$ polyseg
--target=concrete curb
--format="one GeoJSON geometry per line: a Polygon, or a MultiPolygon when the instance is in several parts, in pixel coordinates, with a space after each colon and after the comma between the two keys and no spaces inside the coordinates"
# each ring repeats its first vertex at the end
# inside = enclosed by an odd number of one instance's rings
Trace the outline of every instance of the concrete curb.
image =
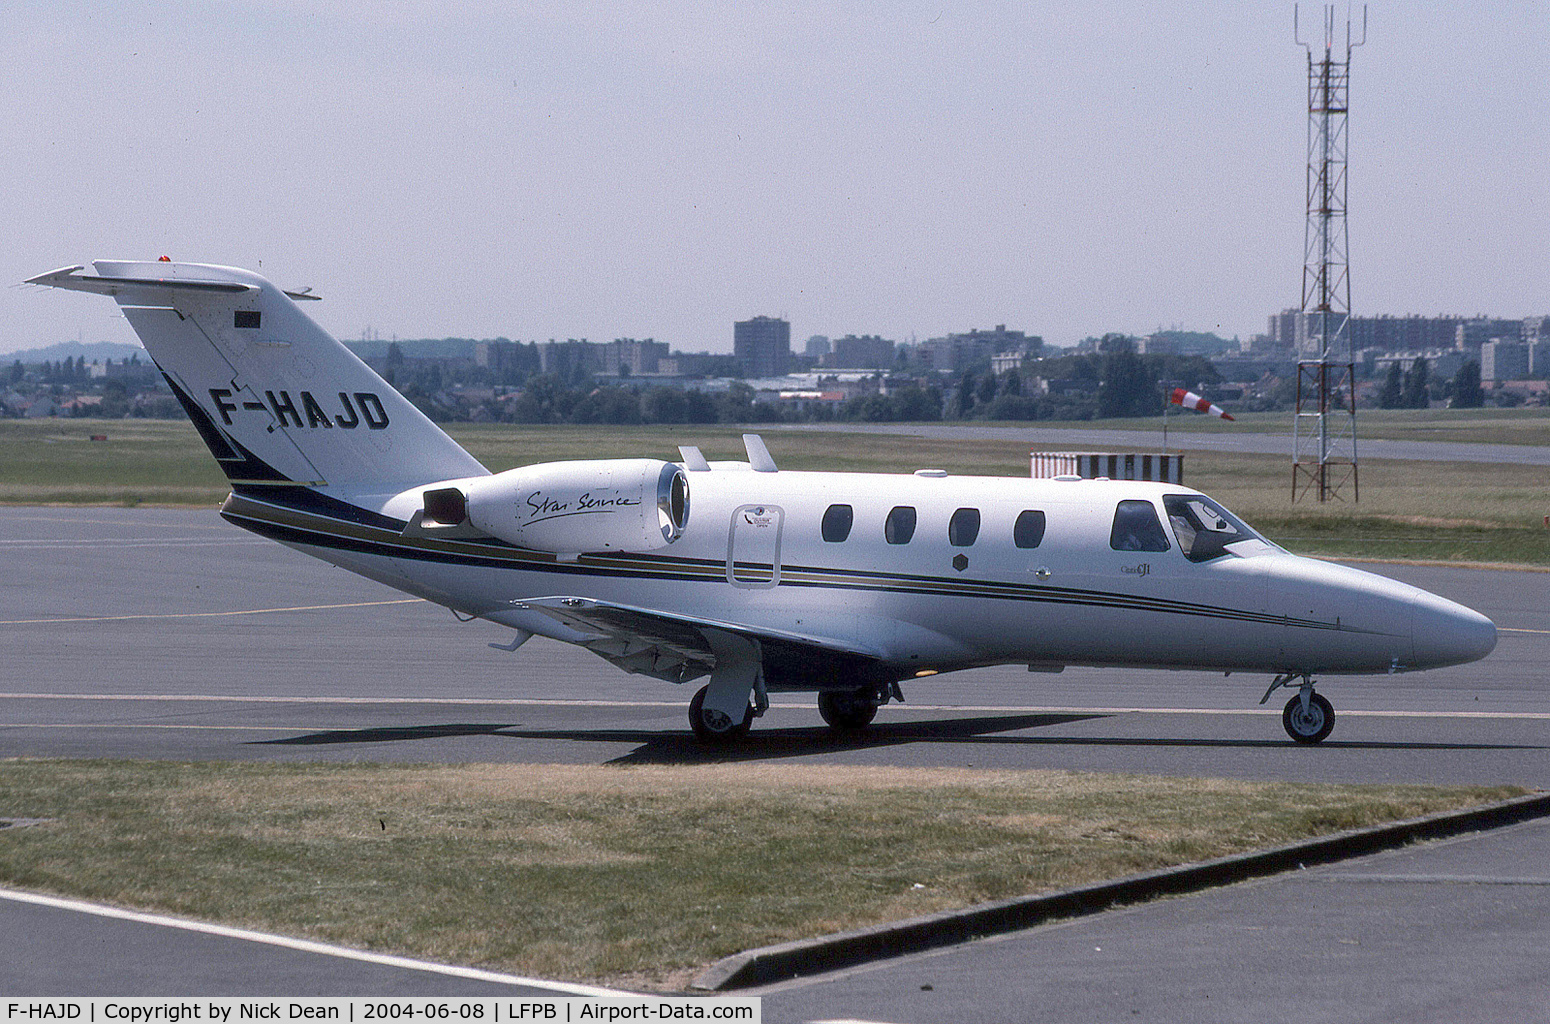
{"type": "Polygon", "coordinates": [[[1053,920],[1091,915],[1114,907],[1169,895],[1178,895],[1377,852],[1420,840],[1445,838],[1469,832],[1505,826],[1550,815],[1550,794],[1533,794],[1463,811],[1446,812],[1238,855],[1136,875],[1046,895],[1022,897],[816,938],[757,948],[719,960],[691,984],[695,990],[725,991],[759,986],[1024,929],[1053,920]]]}

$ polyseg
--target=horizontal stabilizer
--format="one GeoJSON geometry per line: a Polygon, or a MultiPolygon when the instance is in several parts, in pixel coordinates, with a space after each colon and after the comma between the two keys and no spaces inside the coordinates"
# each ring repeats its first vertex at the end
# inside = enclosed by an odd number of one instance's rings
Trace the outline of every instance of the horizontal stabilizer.
{"type": "MultiPolygon", "coordinates": [[[[53,271],[29,279],[24,283],[117,296],[130,288],[146,288],[217,292],[238,294],[257,290],[256,286],[235,281],[204,279],[172,275],[156,277],[136,276],[99,276],[80,273],[86,268],[78,265],[53,271]]],[[[181,268],[176,264],[167,264],[171,268],[181,268]]]]}

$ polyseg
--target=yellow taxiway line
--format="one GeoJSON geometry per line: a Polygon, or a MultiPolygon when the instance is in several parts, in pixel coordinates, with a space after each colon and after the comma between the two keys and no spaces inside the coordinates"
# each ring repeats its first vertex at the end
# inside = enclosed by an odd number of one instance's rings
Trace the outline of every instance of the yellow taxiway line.
{"type": "Polygon", "coordinates": [[[231,617],[277,613],[373,607],[419,603],[424,603],[423,599],[406,599],[280,607],[213,612],[167,613],[151,613],[10,620],[0,620],[0,625],[15,625],[104,622],[115,621],[231,617]]]}

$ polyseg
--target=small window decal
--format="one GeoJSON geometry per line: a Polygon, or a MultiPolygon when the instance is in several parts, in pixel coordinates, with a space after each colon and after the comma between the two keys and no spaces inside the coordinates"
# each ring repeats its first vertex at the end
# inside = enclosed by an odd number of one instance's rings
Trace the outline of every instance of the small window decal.
{"type": "Polygon", "coordinates": [[[261,312],[257,310],[235,310],[234,315],[234,327],[240,329],[260,329],[261,312]]]}

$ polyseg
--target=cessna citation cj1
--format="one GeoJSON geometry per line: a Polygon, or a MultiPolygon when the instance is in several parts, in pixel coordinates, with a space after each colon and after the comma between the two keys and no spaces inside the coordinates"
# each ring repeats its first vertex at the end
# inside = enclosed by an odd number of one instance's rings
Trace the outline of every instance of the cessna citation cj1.
{"type": "Polygon", "coordinates": [[[44,274],[28,282],[114,296],[232,484],[221,515],[236,525],[392,587],[515,630],[509,651],[536,634],[585,647],[626,671],[681,684],[709,676],[690,704],[691,728],[706,742],[740,737],[776,691],[816,691],[821,715],[836,730],[860,730],[913,678],[981,666],[1021,663],[1038,672],[1071,665],[1265,672],[1275,677],[1260,704],[1283,685],[1297,689],[1282,715],[1286,731],[1299,743],[1319,743],[1333,728],[1332,706],[1314,690],[1315,675],[1392,673],[1470,662],[1493,650],[1497,630],[1487,617],[1431,593],[1372,574],[1287,553],[1198,491],[1151,483],[973,477],[926,469],[903,475],[779,471],[761,440],[746,435],[748,462],[710,462],[690,446],[676,463],[649,459],[567,461],[489,472],[292,302],[316,296],[282,291],[255,273],[212,265],[103,261],[44,274]]]}

